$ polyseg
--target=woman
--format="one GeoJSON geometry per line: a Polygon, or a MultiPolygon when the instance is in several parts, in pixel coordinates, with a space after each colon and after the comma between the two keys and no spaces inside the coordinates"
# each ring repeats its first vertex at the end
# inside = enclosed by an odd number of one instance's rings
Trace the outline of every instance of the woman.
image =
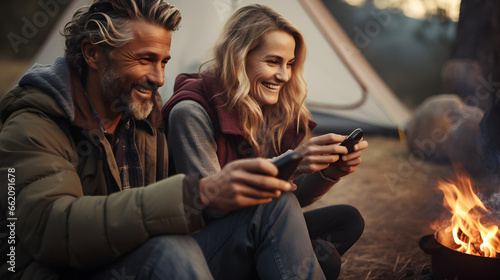
{"type": "MultiPolygon", "coordinates": [[[[176,147],[170,151],[172,172],[192,173],[196,172],[204,176],[215,173],[229,162],[239,158],[256,157],[275,157],[292,150],[300,152],[304,157],[293,176],[297,188],[294,192],[302,206],[306,206],[320,198],[342,177],[355,171],[360,162],[360,151],[368,146],[366,141],[359,142],[352,153],[347,154],[347,148],[337,145],[346,138],[333,133],[310,138],[311,132],[315,125],[304,103],[306,96],[306,83],[303,71],[306,49],[302,35],[290,22],[269,7],[258,5],[241,7],[228,21],[215,49],[215,57],[210,63],[208,69],[200,74],[182,74],[177,77],[173,95],[163,109],[164,120],[168,130],[168,142],[170,147],[176,147]]],[[[304,213],[312,244],[321,267],[328,279],[336,279],[340,272],[340,257],[359,239],[365,224],[356,208],[345,205],[336,205],[315,210],[304,213]]],[[[216,218],[216,214],[211,213],[210,218],[216,218]]]]}

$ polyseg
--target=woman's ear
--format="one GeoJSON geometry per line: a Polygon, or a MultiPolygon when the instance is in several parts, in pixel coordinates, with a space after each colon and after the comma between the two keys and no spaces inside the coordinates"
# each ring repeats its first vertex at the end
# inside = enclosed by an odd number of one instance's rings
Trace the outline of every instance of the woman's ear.
{"type": "Polygon", "coordinates": [[[99,46],[92,44],[89,39],[84,39],[81,44],[81,48],[82,54],[87,64],[89,69],[92,69],[97,71],[99,63],[99,59],[103,59],[101,58],[102,54],[102,51],[99,46]]]}

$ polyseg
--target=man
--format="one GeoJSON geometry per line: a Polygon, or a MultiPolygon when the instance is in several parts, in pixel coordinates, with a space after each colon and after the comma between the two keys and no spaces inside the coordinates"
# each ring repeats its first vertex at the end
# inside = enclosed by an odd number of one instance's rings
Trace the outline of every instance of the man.
{"type": "Polygon", "coordinates": [[[164,69],[170,58],[172,31],[177,29],[182,16],[176,8],[159,0],[97,0],[94,4],[77,10],[65,28],[66,46],[65,58],[58,58],[52,66],[35,66],[22,77],[18,85],[0,101],[0,114],[3,126],[0,136],[0,162],[1,248],[0,279],[211,279],[213,274],[216,278],[237,279],[255,272],[265,279],[290,278],[315,279],[324,278],[309,241],[300,207],[291,193],[291,183],[274,178],[278,171],[272,163],[263,159],[242,160],[229,164],[216,175],[204,178],[180,175],[165,179],[167,167],[167,150],[165,137],[161,130],[159,108],[162,104],[157,89],[164,84],[164,69]],[[230,211],[229,215],[208,225],[215,230],[198,233],[197,238],[208,243],[203,252],[190,235],[204,226],[203,211],[207,209],[230,211]],[[288,247],[286,254],[279,248],[288,247]]]}

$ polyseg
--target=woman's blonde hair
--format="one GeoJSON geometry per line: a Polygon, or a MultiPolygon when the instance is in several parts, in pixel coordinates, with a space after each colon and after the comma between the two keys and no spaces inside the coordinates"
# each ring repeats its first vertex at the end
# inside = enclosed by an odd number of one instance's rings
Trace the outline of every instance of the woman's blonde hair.
{"type": "Polygon", "coordinates": [[[239,112],[240,120],[247,139],[254,148],[258,156],[269,156],[280,153],[281,144],[285,131],[291,127],[296,127],[298,133],[299,129],[308,130],[308,121],[310,114],[304,104],[307,93],[307,87],[304,72],[304,63],[306,55],[306,47],[302,34],[285,18],[274,10],[266,6],[256,4],[243,7],[237,10],[226,23],[222,33],[215,47],[215,56],[213,60],[211,70],[216,76],[220,77],[227,91],[226,100],[228,108],[239,112]],[[283,31],[291,35],[295,41],[295,61],[292,68],[292,74],[290,80],[281,88],[278,102],[274,105],[260,107],[256,100],[250,95],[251,84],[246,72],[246,58],[249,52],[259,46],[264,35],[272,31],[283,31]]]}

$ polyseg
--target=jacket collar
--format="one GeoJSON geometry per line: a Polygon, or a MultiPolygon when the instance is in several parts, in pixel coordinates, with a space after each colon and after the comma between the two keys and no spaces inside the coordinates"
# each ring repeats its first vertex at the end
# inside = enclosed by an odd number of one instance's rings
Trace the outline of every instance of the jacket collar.
{"type": "Polygon", "coordinates": [[[236,110],[229,110],[226,100],[224,100],[223,96],[226,96],[226,91],[221,81],[213,76],[213,74],[206,70],[202,75],[204,90],[200,94],[204,96],[206,100],[210,103],[212,108],[217,108],[216,112],[219,122],[220,129],[222,133],[227,134],[237,135],[244,136],[245,134],[241,126],[240,117],[236,110]]]}

